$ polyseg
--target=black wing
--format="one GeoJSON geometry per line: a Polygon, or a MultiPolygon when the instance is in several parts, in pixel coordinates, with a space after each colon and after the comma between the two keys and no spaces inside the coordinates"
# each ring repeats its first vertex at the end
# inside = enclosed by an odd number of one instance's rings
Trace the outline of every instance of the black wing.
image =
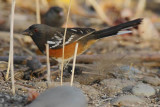
{"type": "MultiPolygon", "coordinates": [[[[89,28],[68,28],[67,30],[65,42],[65,45],[72,43],[81,38],[87,34],[91,33],[95,31],[95,29],[89,28]]],[[[48,36],[47,40],[47,44],[48,43],[50,48],[55,49],[62,48],[63,46],[63,41],[64,33],[65,29],[63,28],[61,29],[57,29],[57,31],[55,31],[54,35],[48,36]]]]}

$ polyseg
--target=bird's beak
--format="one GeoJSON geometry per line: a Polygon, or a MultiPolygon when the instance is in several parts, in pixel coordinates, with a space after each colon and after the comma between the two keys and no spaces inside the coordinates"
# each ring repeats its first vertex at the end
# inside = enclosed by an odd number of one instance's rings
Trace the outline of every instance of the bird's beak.
{"type": "Polygon", "coordinates": [[[31,36],[32,36],[32,32],[29,31],[29,29],[27,29],[21,33],[24,35],[31,36]]]}
{"type": "Polygon", "coordinates": [[[64,16],[64,12],[63,11],[59,13],[59,16],[64,16]]]}

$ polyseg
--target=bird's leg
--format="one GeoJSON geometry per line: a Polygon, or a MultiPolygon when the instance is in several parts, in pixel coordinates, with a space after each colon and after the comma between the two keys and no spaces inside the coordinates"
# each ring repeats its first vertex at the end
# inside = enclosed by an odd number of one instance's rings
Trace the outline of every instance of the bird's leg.
{"type": "MultiPolygon", "coordinates": [[[[63,62],[65,63],[63,64],[64,66],[63,65],[63,70],[66,68],[69,63],[71,59],[68,60],[63,62]]],[[[59,69],[61,70],[62,68],[61,69],[62,63],[58,62],[59,69]]]]}
{"type": "MultiPolygon", "coordinates": [[[[63,65],[63,71],[65,69],[70,61],[70,60],[66,61],[65,61],[63,65]]],[[[58,63],[59,68],[61,71],[62,67],[62,63],[58,63]]]]}
{"type": "Polygon", "coordinates": [[[68,61],[65,62],[67,63],[64,63],[64,70],[66,68],[70,61],[69,59],[68,61]]]}

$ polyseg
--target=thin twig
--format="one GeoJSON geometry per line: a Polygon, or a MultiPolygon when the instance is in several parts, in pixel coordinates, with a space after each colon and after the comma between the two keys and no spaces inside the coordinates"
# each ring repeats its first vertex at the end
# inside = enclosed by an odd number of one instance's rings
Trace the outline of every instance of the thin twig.
{"type": "Polygon", "coordinates": [[[40,8],[39,4],[40,6],[39,1],[40,0],[36,0],[36,14],[37,24],[40,24],[41,23],[40,14],[40,8]]]}
{"type": "Polygon", "coordinates": [[[10,32],[10,55],[9,55],[11,67],[11,74],[12,88],[12,92],[14,96],[15,92],[15,86],[14,73],[14,63],[13,59],[14,53],[13,47],[14,43],[13,34],[14,18],[15,3],[15,0],[12,0],[11,16],[10,32]]]}
{"type": "Polygon", "coordinates": [[[47,80],[49,85],[51,81],[50,78],[50,66],[49,53],[49,46],[50,45],[46,44],[46,53],[47,65],[47,80]]]}
{"type": "Polygon", "coordinates": [[[141,17],[142,14],[146,6],[146,0],[139,0],[138,3],[138,5],[136,11],[135,18],[140,17],[141,17]]]}
{"type": "Polygon", "coordinates": [[[68,22],[70,11],[72,0],[70,0],[69,5],[69,9],[68,10],[66,22],[65,26],[65,30],[63,40],[63,47],[62,56],[61,69],[61,86],[63,83],[63,73],[64,59],[64,54],[65,42],[66,34],[67,30],[68,22]]]}
{"type": "Polygon", "coordinates": [[[125,0],[124,3],[124,7],[126,8],[130,8],[131,2],[131,0],[125,0]]]}
{"type": "MultiPolygon", "coordinates": [[[[50,45],[46,44],[46,54],[47,68],[47,81],[49,85],[51,83],[50,76],[50,66],[49,53],[49,46],[50,45]]],[[[40,11],[40,7],[39,0],[36,0],[36,14],[37,20],[37,24],[41,24],[40,11]]]]}
{"type": "Polygon", "coordinates": [[[133,65],[133,63],[131,63],[129,67],[128,73],[129,72],[131,72],[131,69],[133,65]]]}
{"type": "Polygon", "coordinates": [[[75,49],[73,62],[72,70],[71,83],[71,87],[73,84],[74,75],[75,67],[76,59],[78,47],[78,43],[76,43],[75,49]]]}
{"type": "MultiPolygon", "coordinates": [[[[10,68],[11,61],[9,60],[11,60],[10,56],[12,55],[10,54],[9,53],[8,65],[6,76],[5,75],[5,80],[8,80],[10,68]]],[[[10,47],[10,51],[11,53],[11,49],[10,47]]]]}

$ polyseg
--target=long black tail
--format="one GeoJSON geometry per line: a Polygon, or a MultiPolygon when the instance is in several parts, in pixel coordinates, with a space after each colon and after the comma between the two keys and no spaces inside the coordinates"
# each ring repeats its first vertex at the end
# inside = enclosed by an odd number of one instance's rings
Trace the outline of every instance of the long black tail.
{"type": "Polygon", "coordinates": [[[137,25],[141,24],[141,23],[143,19],[141,18],[137,19],[134,20],[130,21],[129,21],[125,23],[123,23],[119,25],[115,26],[105,29],[97,31],[96,31],[91,34],[93,36],[90,38],[94,39],[98,39],[110,36],[116,35],[120,35],[128,33],[131,33],[131,31],[126,31],[128,30],[122,31],[122,30],[137,26],[137,25]]]}

